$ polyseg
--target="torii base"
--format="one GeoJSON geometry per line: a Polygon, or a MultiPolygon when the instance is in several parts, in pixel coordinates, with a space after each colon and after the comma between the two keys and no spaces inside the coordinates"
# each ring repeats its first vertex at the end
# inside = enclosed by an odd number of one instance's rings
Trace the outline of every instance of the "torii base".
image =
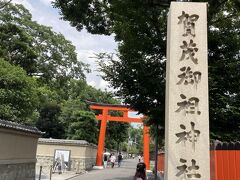
{"type": "Polygon", "coordinates": [[[101,170],[105,168],[102,166],[93,166],[93,169],[96,170],[101,170]]]}

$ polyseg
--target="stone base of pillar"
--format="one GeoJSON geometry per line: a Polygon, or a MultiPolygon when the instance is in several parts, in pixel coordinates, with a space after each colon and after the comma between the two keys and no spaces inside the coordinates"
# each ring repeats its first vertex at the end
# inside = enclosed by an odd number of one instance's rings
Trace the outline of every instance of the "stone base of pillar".
{"type": "Polygon", "coordinates": [[[102,166],[93,166],[94,171],[95,170],[100,170],[105,168],[102,166]]]}

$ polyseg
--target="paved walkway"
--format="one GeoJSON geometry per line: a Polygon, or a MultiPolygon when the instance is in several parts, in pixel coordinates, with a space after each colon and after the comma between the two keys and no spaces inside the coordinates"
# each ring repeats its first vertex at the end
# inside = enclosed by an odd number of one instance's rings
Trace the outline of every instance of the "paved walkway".
{"type": "MultiPolygon", "coordinates": [[[[79,176],[79,174],[74,173],[76,172],[71,171],[67,171],[61,174],[56,173],[52,174],[52,178],[51,179],[54,180],[67,180],[77,176],[79,176]]],[[[50,180],[50,170],[49,168],[44,168],[42,172],[41,177],[40,179],[43,180],[50,180]]],[[[39,167],[36,167],[36,174],[35,178],[36,176],[35,180],[39,180],[39,167]]]]}
{"type": "Polygon", "coordinates": [[[136,159],[125,159],[127,160],[123,160],[122,165],[119,169],[117,166],[113,168],[109,168],[102,170],[95,170],[89,171],[89,172],[79,176],[71,179],[72,180],[133,180],[133,177],[135,173],[137,162],[138,164],[138,160],[136,159]]]}
{"type": "MultiPolygon", "coordinates": [[[[74,172],[70,172],[68,171],[62,174],[60,174],[56,173],[52,175],[52,180],[132,180],[136,170],[136,166],[138,162],[138,159],[124,159],[120,168],[119,168],[116,163],[116,167],[112,168],[108,168],[101,170],[92,170],[83,174],[77,174],[74,172]]],[[[41,180],[49,180],[49,173],[46,173],[46,170],[43,170],[42,176],[41,180]]],[[[148,180],[154,180],[154,177],[152,173],[148,173],[148,180]]],[[[39,180],[39,177],[37,173],[36,178],[36,180],[39,180]]],[[[158,180],[163,180],[160,176],[158,180]]]]}

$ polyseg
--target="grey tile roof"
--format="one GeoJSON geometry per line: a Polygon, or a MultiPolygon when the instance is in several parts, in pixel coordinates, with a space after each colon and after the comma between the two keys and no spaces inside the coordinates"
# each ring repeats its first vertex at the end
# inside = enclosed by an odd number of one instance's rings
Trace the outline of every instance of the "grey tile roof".
{"type": "Polygon", "coordinates": [[[88,141],[82,140],[76,140],[60,139],[44,138],[39,138],[38,142],[41,144],[60,144],[75,145],[93,145],[93,144],[86,142],[88,141]]]}
{"type": "Polygon", "coordinates": [[[15,122],[2,120],[0,118],[0,128],[12,129],[15,130],[24,132],[34,134],[40,134],[38,135],[44,134],[44,133],[40,131],[35,127],[23,125],[15,122]]]}
{"type": "Polygon", "coordinates": [[[85,103],[89,105],[93,105],[104,106],[119,107],[123,107],[130,108],[130,106],[129,105],[115,104],[111,104],[99,103],[86,100],[84,100],[85,103]]]}

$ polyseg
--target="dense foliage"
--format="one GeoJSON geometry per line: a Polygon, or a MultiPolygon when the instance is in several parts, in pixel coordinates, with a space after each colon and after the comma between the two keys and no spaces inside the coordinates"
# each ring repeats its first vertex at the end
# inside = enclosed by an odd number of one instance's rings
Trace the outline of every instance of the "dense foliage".
{"type": "Polygon", "coordinates": [[[70,122],[68,127],[66,136],[70,139],[84,139],[88,141],[89,142],[97,144],[98,130],[97,122],[95,118],[95,114],[93,112],[83,111],[78,111],[74,113],[72,118],[73,120],[74,121],[70,122]]]}
{"type": "Polygon", "coordinates": [[[66,40],[63,35],[52,31],[50,27],[41,25],[31,19],[32,17],[29,11],[21,5],[18,4],[14,5],[10,3],[0,11],[0,56],[3,57],[12,64],[21,66],[26,71],[28,75],[39,77],[43,82],[50,84],[50,80],[55,80],[62,85],[63,81],[70,78],[77,78],[84,79],[85,77],[83,70],[85,66],[82,62],[77,59],[77,55],[75,51],[75,48],[70,41],[66,40]]]}
{"type": "Polygon", "coordinates": [[[40,117],[39,118],[36,122],[36,126],[44,133],[43,137],[50,138],[60,138],[58,139],[64,138],[65,132],[64,133],[64,128],[62,124],[59,120],[59,118],[61,111],[61,107],[56,103],[53,102],[43,105],[42,106],[39,113],[40,113],[40,117]]]}
{"type": "Polygon", "coordinates": [[[131,127],[130,129],[129,127],[129,143],[128,152],[131,154],[143,154],[143,128],[135,128],[131,127]]]}
{"type": "Polygon", "coordinates": [[[116,147],[117,151],[121,151],[122,149],[121,144],[122,146],[122,143],[127,141],[128,139],[128,133],[129,123],[113,122],[109,121],[107,125],[106,138],[105,143],[106,147],[110,148],[111,149],[115,147],[116,147]]]}
{"type": "MultiPolygon", "coordinates": [[[[132,0],[118,0],[114,1],[108,0],[103,1],[93,0],[86,0],[80,1],[76,0],[66,1],[56,0],[53,5],[60,9],[63,19],[67,20],[79,30],[86,28],[90,33],[97,34],[114,35],[118,45],[118,59],[114,59],[112,55],[100,54],[99,58],[103,60],[107,58],[108,62],[100,61],[100,68],[104,73],[105,80],[109,81],[112,87],[117,89],[117,95],[121,96],[125,101],[125,103],[130,104],[133,108],[150,117],[149,124],[159,124],[164,127],[164,108],[165,76],[166,42],[166,27],[168,7],[162,5],[160,1],[132,0]]],[[[208,2],[208,23],[209,73],[210,123],[211,137],[224,140],[239,140],[240,118],[239,94],[240,90],[239,82],[240,42],[240,4],[238,0],[203,0],[200,2],[208,2]]]]}
{"type": "MultiPolygon", "coordinates": [[[[65,39],[63,35],[52,31],[50,27],[43,26],[32,20],[32,17],[28,10],[21,5],[15,5],[9,2],[0,1],[0,118],[3,119],[37,126],[42,131],[46,133],[42,137],[51,138],[62,138],[86,140],[92,143],[97,143],[99,123],[95,118],[94,114],[83,100],[87,100],[104,103],[113,104],[119,103],[111,93],[105,92],[90,86],[86,83],[84,71],[87,65],[78,59],[75,49],[71,42],[65,39]]],[[[112,129],[119,131],[118,128],[121,128],[122,136],[116,136],[109,137],[114,145],[110,147],[116,149],[119,143],[119,138],[123,140],[127,133],[127,129],[121,127],[128,127],[128,124],[122,125],[117,126],[115,125],[108,125],[108,132],[112,129]]]]}
{"type": "Polygon", "coordinates": [[[22,68],[12,65],[0,58],[0,119],[11,120],[18,122],[23,122],[30,121],[31,118],[34,118],[34,111],[38,105],[37,90],[37,85],[35,79],[27,76],[25,71],[22,68]]]}

